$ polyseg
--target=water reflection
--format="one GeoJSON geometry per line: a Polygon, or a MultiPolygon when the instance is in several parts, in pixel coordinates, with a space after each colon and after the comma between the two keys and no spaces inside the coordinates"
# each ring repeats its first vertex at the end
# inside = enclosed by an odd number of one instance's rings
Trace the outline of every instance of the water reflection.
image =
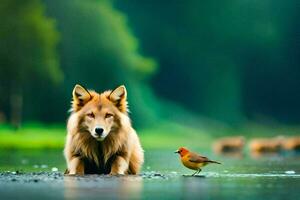
{"type": "Polygon", "coordinates": [[[230,158],[239,159],[243,159],[245,155],[243,152],[238,152],[238,151],[236,152],[224,152],[216,153],[216,155],[222,156],[230,158]]]}
{"type": "MultiPolygon", "coordinates": [[[[116,177],[92,175],[80,177],[72,176],[60,177],[59,172],[56,179],[46,173],[41,175],[38,172],[35,176],[41,181],[37,182],[33,182],[33,175],[21,175],[9,176],[9,180],[5,179],[0,180],[0,194],[5,197],[3,194],[14,196],[17,187],[22,193],[22,197],[26,199],[32,199],[33,195],[37,199],[54,199],[53,196],[68,199],[178,199],[283,199],[299,199],[297,191],[300,183],[300,154],[287,154],[284,152],[279,155],[269,156],[263,156],[259,155],[259,159],[254,159],[247,153],[242,160],[229,157],[218,157],[223,164],[216,166],[212,165],[205,168],[201,173],[206,178],[192,177],[183,177],[182,174],[190,174],[193,172],[183,167],[176,157],[175,159],[170,151],[162,150],[146,151],[146,159],[145,168],[143,171],[143,177],[137,176],[126,176],[116,177]],[[164,176],[155,176],[160,173],[164,176]],[[150,169],[156,171],[150,173],[150,169]]],[[[2,166],[8,165],[10,169],[14,169],[13,166],[19,166],[22,159],[27,159],[28,165],[37,164],[46,164],[50,167],[42,170],[50,171],[52,166],[57,166],[61,173],[65,166],[64,159],[59,159],[55,160],[54,157],[61,157],[61,151],[51,153],[53,160],[44,157],[45,153],[27,153],[21,152],[14,156],[15,160],[5,160],[6,164],[2,159],[2,166]]],[[[10,156],[0,151],[0,156],[8,157],[10,156]]],[[[203,154],[213,157],[209,152],[203,152],[203,154]]],[[[4,199],[17,199],[15,198],[1,198],[4,199]]]]}
{"type": "Polygon", "coordinates": [[[205,197],[207,197],[208,193],[209,186],[206,180],[205,181],[205,176],[199,176],[194,177],[190,176],[183,176],[181,179],[182,183],[181,188],[182,194],[182,198],[185,199],[201,199],[205,197]]]}
{"type": "Polygon", "coordinates": [[[140,199],[141,195],[141,191],[143,186],[143,182],[142,177],[138,176],[111,177],[111,176],[88,175],[86,176],[64,176],[64,195],[65,199],[73,199],[84,198],[88,199],[92,198],[96,199],[103,198],[110,198],[133,199],[140,199]]]}

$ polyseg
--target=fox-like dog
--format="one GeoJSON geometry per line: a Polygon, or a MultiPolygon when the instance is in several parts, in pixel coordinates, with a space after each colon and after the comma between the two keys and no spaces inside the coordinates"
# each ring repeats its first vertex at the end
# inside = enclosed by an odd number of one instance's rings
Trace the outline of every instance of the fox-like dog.
{"type": "Polygon", "coordinates": [[[65,174],[76,174],[80,175],[87,174],[108,174],[112,175],[123,174],[138,174],[144,161],[144,153],[137,135],[131,124],[128,114],[127,97],[126,87],[122,85],[111,91],[106,91],[100,94],[94,91],[86,89],[80,85],[76,85],[73,90],[73,97],[70,116],[67,123],[67,135],[64,153],[67,164],[67,168],[65,174]]]}

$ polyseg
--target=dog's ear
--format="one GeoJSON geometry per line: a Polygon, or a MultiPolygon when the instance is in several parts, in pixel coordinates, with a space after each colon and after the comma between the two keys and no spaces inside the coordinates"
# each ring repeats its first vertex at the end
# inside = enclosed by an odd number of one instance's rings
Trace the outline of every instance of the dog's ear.
{"type": "Polygon", "coordinates": [[[81,109],[90,99],[91,101],[92,96],[91,95],[88,91],[88,90],[81,86],[82,85],[76,84],[73,90],[72,95],[73,93],[72,109],[73,111],[77,111],[81,109]]]}
{"type": "Polygon", "coordinates": [[[127,93],[126,89],[124,85],[121,85],[112,91],[109,96],[110,101],[112,101],[117,108],[122,112],[126,113],[127,111],[127,93]]]}

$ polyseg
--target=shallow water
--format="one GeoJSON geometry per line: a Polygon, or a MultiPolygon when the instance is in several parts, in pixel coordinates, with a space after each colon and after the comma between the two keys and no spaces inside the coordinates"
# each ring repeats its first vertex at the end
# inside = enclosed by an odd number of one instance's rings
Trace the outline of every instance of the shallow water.
{"type": "Polygon", "coordinates": [[[3,199],[54,199],[58,198],[73,199],[97,199],[101,198],[126,199],[212,199],[216,198],[227,199],[299,199],[298,190],[300,183],[300,157],[297,155],[277,155],[257,157],[252,157],[247,155],[243,157],[228,157],[218,156],[208,153],[204,155],[222,162],[222,165],[210,165],[203,169],[200,176],[195,177],[187,176],[193,172],[186,169],[179,163],[178,156],[171,151],[161,150],[151,150],[145,152],[146,160],[142,174],[139,176],[123,176],[117,177],[90,175],[84,177],[68,176],[68,177],[61,175],[64,170],[64,162],[61,151],[48,151],[0,151],[0,167],[1,171],[11,171],[0,174],[0,194],[3,199]],[[28,173],[34,172],[43,171],[43,173],[28,173]],[[56,167],[59,172],[51,172],[52,170],[56,171],[56,167]]]}

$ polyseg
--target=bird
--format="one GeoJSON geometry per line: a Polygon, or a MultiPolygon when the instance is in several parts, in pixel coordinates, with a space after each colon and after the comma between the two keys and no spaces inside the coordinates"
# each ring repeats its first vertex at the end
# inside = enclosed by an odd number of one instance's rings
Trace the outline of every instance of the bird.
{"type": "Polygon", "coordinates": [[[201,172],[201,168],[211,163],[220,164],[222,163],[215,161],[211,160],[206,157],[200,155],[196,153],[190,151],[186,148],[184,147],[180,147],[179,149],[174,152],[174,153],[178,153],[180,156],[182,164],[186,167],[193,170],[196,170],[196,172],[191,175],[194,176],[199,173],[201,172]]]}

